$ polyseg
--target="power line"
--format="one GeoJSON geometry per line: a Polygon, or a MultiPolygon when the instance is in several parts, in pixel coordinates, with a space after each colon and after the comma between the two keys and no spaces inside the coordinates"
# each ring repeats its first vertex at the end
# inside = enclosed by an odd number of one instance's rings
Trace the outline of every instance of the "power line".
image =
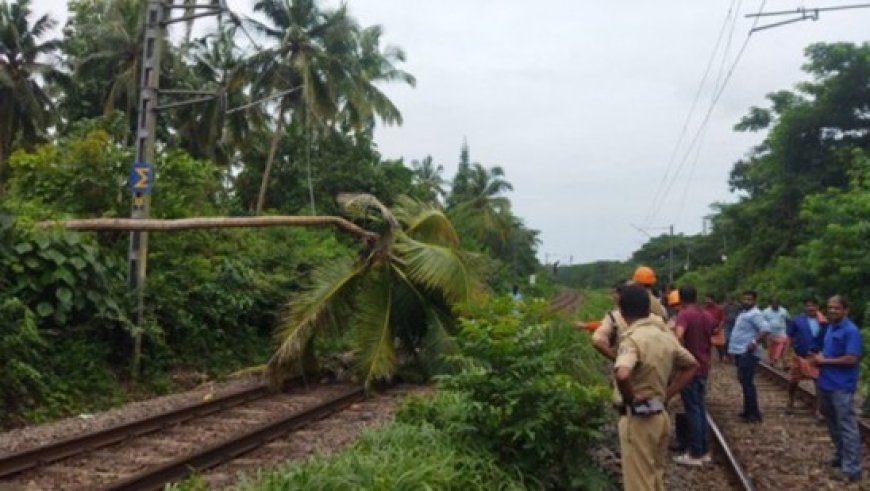
{"type": "Polygon", "coordinates": [[[793,10],[760,12],[753,14],[747,14],[745,17],[749,18],[760,17],[774,16],[805,13],[810,12],[817,12],[834,11],[851,9],[870,8],[870,3],[864,3],[860,4],[856,4],[828,7],[809,8],[801,7],[793,10]]]}
{"type": "MultiPolygon", "coordinates": [[[[732,42],[737,23],[737,13],[739,13],[742,6],[742,0],[740,0],[737,5],[735,13],[732,19],[731,26],[725,46],[722,52],[721,60],[714,84],[712,88],[712,94],[715,95],[722,85],[724,75],[726,72],[726,64],[731,51],[732,42]]],[[[676,215],[679,220],[684,209],[689,190],[693,180],[696,168],[702,154],[703,144],[706,135],[707,129],[706,126],[702,133],[692,162],[689,168],[690,170],[685,184],[676,215]]]]}
{"type": "MultiPolygon", "coordinates": [[[[682,168],[688,160],[692,150],[698,142],[702,133],[709,122],[711,116],[716,106],[742,57],[745,52],[750,40],[754,29],[759,21],[757,16],[754,23],[736,56],[721,85],[712,100],[704,117],[687,149],[685,154],[678,167],[676,173],[677,176],[682,168]]],[[[662,204],[661,201],[652,211],[651,217],[654,219],[662,204]]],[[[667,183],[664,195],[667,196],[673,184],[674,180],[672,180],[667,183]]],[[[762,0],[758,13],[762,12],[767,0],[762,0]]]]}
{"type": "MultiPolygon", "coordinates": [[[[693,101],[687,114],[680,133],[669,158],[665,171],[660,182],[657,187],[650,210],[655,209],[660,198],[664,200],[664,196],[660,194],[666,183],[672,166],[675,160],[684,139],[701,94],[705,85],[729,21],[733,14],[736,20],[737,12],[734,12],[734,6],[737,0],[732,0],[712,51],[709,58],[702,77],[699,83],[694,96],[693,101]]],[[[652,213],[651,211],[643,222],[648,223],[652,221],[652,213]]]]}

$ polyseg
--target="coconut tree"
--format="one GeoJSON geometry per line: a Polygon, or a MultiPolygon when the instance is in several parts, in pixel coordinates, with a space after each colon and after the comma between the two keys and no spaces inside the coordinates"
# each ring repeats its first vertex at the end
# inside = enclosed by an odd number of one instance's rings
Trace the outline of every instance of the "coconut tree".
{"type": "Polygon", "coordinates": [[[25,146],[34,143],[44,134],[49,124],[49,118],[52,101],[40,82],[57,75],[57,68],[45,59],[61,48],[58,40],[40,40],[56,26],[56,22],[47,15],[43,15],[30,24],[31,11],[30,0],[19,0],[15,2],[0,2],[0,187],[2,187],[6,159],[17,137],[25,146]]]}
{"type": "Polygon", "coordinates": [[[450,215],[462,230],[467,232],[480,243],[488,247],[494,252],[502,249],[503,245],[507,242],[514,227],[514,223],[510,200],[502,194],[513,189],[512,185],[504,178],[504,170],[498,166],[487,168],[477,162],[468,166],[464,179],[465,190],[461,193],[452,193],[450,202],[454,203],[449,209],[450,215]]]}
{"type": "Polygon", "coordinates": [[[333,118],[338,108],[338,101],[333,89],[334,74],[326,72],[321,68],[330,64],[322,62],[320,58],[339,57],[337,53],[326,51],[326,37],[332,38],[331,47],[352,46],[353,31],[357,29],[343,8],[330,13],[321,11],[314,0],[259,0],[254,6],[254,11],[266,16],[266,22],[250,21],[255,30],[264,36],[273,46],[257,53],[251,60],[251,67],[262,75],[255,82],[255,95],[283,94],[277,102],[274,130],[257,200],[256,209],[257,214],[262,212],[269,179],[279,143],[287,124],[288,113],[296,112],[301,118],[303,112],[308,119],[324,120],[333,118]]]}
{"type": "Polygon", "coordinates": [[[145,3],[141,0],[94,0],[77,5],[76,16],[68,28],[67,41],[74,72],[74,79],[77,84],[92,85],[95,90],[90,93],[103,99],[95,103],[105,114],[119,109],[127,114],[133,129],[138,102],[141,65],[143,32],[142,15],[145,3]]]}
{"type": "Polygon", "coordinates": [[[174,114],[178,127],[178,143],[196,157],[205,158],[226,166],[228,177],[236,150],[249,150],[256,140],[252,135],[255,130],[265,127],[266,115],[261,105],[253,105],[227,114],[228,109],[245,106],[251,76],[234,40],[236,26],[222,27],[214,33],[192,42],[188,48],[190,62],[186,75],[186,85],[191,89],[204,87],[214,89],[218,94],[213,101],[190,106],[187,110],[174,114]]]}
{"type": "Polygon", "coordinates": [[[276,332],[277,348],[268,365],[273,381],[279,381],[291,371],[300,369],[304,358],[311,355],[313,337],[331,325],[341,329],[354,329],[357,337],[357,373],[367,385],[377,380],[391,377],[396,371],[400,354],[404,353],[425,363],[434,360],[449,347],[449,334],[453,327],[450,306],[473,299],[482,291],[477,272],[480,259],[461,250],[456,232],[446,215],[438,209],[403,196],[391,211],[369,194],[344,195],[338,200],[351,215],[365,218],[378,231],[378,237],[368,240],[364,249],[357,257],[323,267],[312,275],[311,284],[291,300],[281,324],[276,332]]]}
{"type": "Polygon", "coordinates": [[[416,83],[415,78],[407,72],[398,68],[399,63],[405,62],[406,56],[401,48],[389,45],[381,47],[382,26],[375,25],[359,30],[357,37],[358,47],[342,60],[335,60],[345,67],[346,76],[341,80],[340,94],[341,100],[341,121],[348,127],[357,131],[368,131],[374,126],[376,118],[380,118],[384,125],[402,125],[402,116],[396,105],[379,89],[378,84],[386,82],[403,82],[413,87],[416,83]]]}
{"type": "MultiPolygon", "coordinates": [[[[260,76],[255,85],[257,95],[282,94],[275,106],[277,115],[273,136],[261,182],[256,207],[258,215],[263,208],[270,175],[280,140],[284,135],[288,117],[296,118],[308,140],[323,127],[337,123],[345,123],[353,129],[370,128],[375,115],[388,124],[401,122],[400,112],[374,84],[382,81],[403,80],[412,84],[414,78],[394,66],[404,59],[404,54],[396,48],[380,49],[380,27],[361,29],[344,5],[335,10],[325,11],[319,8],[316,0],[258,0],[253,9],[265,16],[266,22],[250,21],[255,30],[262,34],[272,45],[251,58],[251,66],[260,76]]],[[[309,192],[313,198],[313,186],[309,164],[309,192]]]]}
{"type": "Polygon", "coordinates": [[[444,169],[442,165],[434,165],[432,156],[427,156],[421,161],[412,161],[411,165],[414,173],[413,182],[417,195],[426,202],[432,204],[437,204],[446,193],[444,188],[445,180],[442,176],[444,169]]]}

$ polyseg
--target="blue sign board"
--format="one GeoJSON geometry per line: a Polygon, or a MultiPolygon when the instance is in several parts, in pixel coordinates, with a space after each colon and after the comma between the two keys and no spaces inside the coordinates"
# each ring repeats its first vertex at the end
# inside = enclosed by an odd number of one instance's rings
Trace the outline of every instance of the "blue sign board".
{"type": "Polygon", "coordinates": [[[154,174],[152,165],[146,162],[134,162],[132,165],[129,181],[129,185],[133,193],[142,194],[149,194],[152,187],[154,174]]]}

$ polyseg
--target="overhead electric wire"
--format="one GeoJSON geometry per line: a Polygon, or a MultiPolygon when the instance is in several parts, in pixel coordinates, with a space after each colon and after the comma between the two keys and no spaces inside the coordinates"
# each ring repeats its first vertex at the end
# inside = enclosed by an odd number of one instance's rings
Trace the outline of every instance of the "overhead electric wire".
{"type": "MultiPolygon", "coordinates": [[[[734,35],[736,29],[738,14],[742,7],[742,0],[739,0],[733,16],[727,40],[725,46],[722,51],[721,59],[715,80],[713,85],[711,94],[715,95],[720,89],[726,69],[726,65],[730,54],[734,35]]],[[[703,144],[706,134],[706,127],[700,138],[690,167],[690,171],[687,177],[677,212],[675,216],[678,221],[681,218],[690,187],[693,180],[696,168],[702,154],[703,144]]],[[[678,175],[673,178],[677,179],[678,175]]]]}
{"type": "MultiPolygon", "coordinates": [[[[753,25],[743,43],[719,88],[711,102],[705,115],[686,151],[677,169],[676,174],[678,175],[680,171],[687,161],[690,155],[692,150],[698,142],[709,121],[712,114],[716,106],[742,57],[745,52],[751,38],[752,33],[758,22],[761,17],[756,17],[753,25]]],[[[650,221],[654,220],[662,204],[660,201],[658,206],[654,207],[652,211],[650,221]]],[[[664,194],[665,197],[673,186],[674,178],[667,183],[664,194]]],[[[759,9],[759,14],[763,12],[767,0],[762,0],[759,9]]]]}
{"type": "MultiPolygon", "coordinates": [[[[665,171],[657,187],[650,210],[656,209],[659,199],[664,199],[664,196],[660,194],[667,182],[671,168],[675,161],[677,155],[682,144],[693,116],[704,87],[717,54],[729,21],[733,16],[736,20],[737,12],[733,11],[737,0],[732,0],[710,56],[701,79],[696,90],[692,103],[685,119],[680,133],[669,158],[665,171]]],[[[643,222],[649,225],[652,219],[652,210],[643,222]]]]}

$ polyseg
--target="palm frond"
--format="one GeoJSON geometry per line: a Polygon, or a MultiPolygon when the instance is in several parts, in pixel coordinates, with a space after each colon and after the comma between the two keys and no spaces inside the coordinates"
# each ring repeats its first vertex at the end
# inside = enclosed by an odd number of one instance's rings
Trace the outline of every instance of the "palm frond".
{"type": "Polygon", "coordinates": [[[452,315],[434,306],[426,308],[427,320],[427,330],[421,346],[421,361],[430,375],[444,372],[447,368],[445,361],[446,357],[458,353],[459,349],[455,339],[451,333],[455,328],[455,321],[452,315]]]}
{"type": "Polygon", "coordinates": [[[406,196],[400,196],[394,209],[395,217],[405,226],[404,230],[407,235],[416,240],[448,246],[459,246],[458,234],[447,216],[440,210],[406,196]]]}
{"type": "Polygon", "coordinates": [[[427,289],[441,293],[448,301],[456,303],[468,302],[475,298],[481,290],[479,277],[466,261],[462,252],[455,248],[421,242],[401,233],[394,247],[399,256],[409,278],[417,284],[421,285],[427,289]]]}
{"type": "Polygon", "coordinates": [[[334,316],[347,309],[354,295],[360,278],[367,269],[367,263],[348,260],[335,264],[328,264],[313,273],[310,286],[291,300],[275,334],[275,340],[278,346],[269,363],[269,376],[273,383],[279,383],[286,374],[288,367],[299,360],[307,343],[317,328],[327,325],[334,316]]]}
{"type": "Polygon", "coordinates": [[[367,277],[360,294],[357,314],[354,317],[354,323],[359,337],[358,368],[367,388],[374,382],[380,379],[390,379],[396,371],[396,355],[392,322],[393,292],[390,283],[390,274],[388,268],[380,271],[371,271],[367,277]]]}

